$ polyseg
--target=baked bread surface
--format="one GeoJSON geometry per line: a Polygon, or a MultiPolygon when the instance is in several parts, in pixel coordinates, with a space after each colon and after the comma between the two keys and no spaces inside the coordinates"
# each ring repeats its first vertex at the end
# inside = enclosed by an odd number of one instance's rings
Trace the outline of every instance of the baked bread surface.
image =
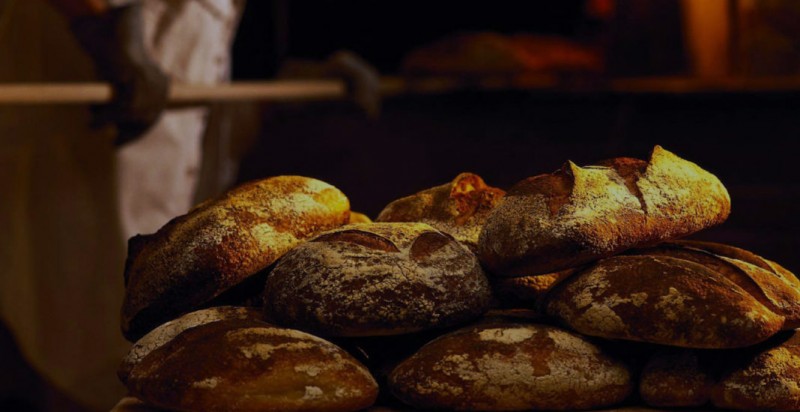
{"type": "Polygon", "coordinates": [[[489,411],[545,409],[551,410],[586,409],[616,404],[626,399],[632,390],[631,373],[626,365],[603,352],[600,348],[579,335],[551,326],[504,322],[495,322],[471,326],[433,340],[390,372],[389,383],[392,393],[409,405],[419,408],[442,410],[485,410],[489,411]]]}
{"type": "Polygon", "coordinates": [[[243,184],[218,198],[202,203],[184,215],[171,220],[155,234],[135,237],[130,240],[125,272],[126,291],[122,309],[122,332],[128,339],[135,340],[158,325],[200,307],[205,303],[274,263],[280,256],[303,240],[322,231],[346,224],[349,218],[349,201],[337,188],[318,180],[296,176],[280,176],[243,184]]]}
{"type": "Polygon", "coordinates": [[[480,235],[478,253],[482,263],[494,274],[506,276],[522,276],[549,273],[577,266],[636,247],[681,237],[723,222],[730,212],[730,198],[722,183],[712,174],[656,145],[648,162],[629,158],[618,158],[603,162],[596,166],[580,167],[569,161],[560,171],[528,178],[516,184],[489,217],[480,235]]]}
{"type": "Polygon", "coordinates": [[[353,411],[369,407],[377,396],[377,384],[364,366],[351,357],[348,353],[331,343],[300,331],[276,327],[255,320],[226,320],[206,324],[185,330],[165,344],[149,353],[131,370],[127,385],[133,395],[151,405],[172,410],[191,411],[353,411]]]}
{"type": "Polygon", "coordinates": [[[264,295],[266,314],[281,324],[327,336],[371,336],[403,334],[427,329],[457,325],[474,318],[488,310],[491,293],[487,279],[476,258],[470,250],[449,236],[424,223],[373,223],[349,225],[327,232],[293,249],[280,260],[268,277],[264,295]]]}

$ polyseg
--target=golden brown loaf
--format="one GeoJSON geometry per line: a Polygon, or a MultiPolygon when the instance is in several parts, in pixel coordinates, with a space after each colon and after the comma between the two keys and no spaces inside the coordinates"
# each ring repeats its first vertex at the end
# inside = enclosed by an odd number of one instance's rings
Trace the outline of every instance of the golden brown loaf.
{"type": "Polygon", "coordinates": [[[293,249],[280,260],[268,277],[265,292],[266,313],[281,324],[330,336],[371,336],[401,334],[433,328],[455,325],[474,318],[487,310],[491,295],[488,282],[476,258],[469,249],[445,234],[423,223],[371,223],[345,226],[325,233],[293,249]]]}
{"type": "Polygon", "coordinates": [[[595,265],[564,280],[548,295],[547,312],[578,332],[591,336],[647,342],[673,346],[696,348],[731,348],[749,346],[765,340],[779,331],[783,325],[784,317],[774,313],[737,285],[715,271],[694,262],[666,256],[617,256],[602,260],[595,265]]]}
{"type": "Polygon", "coordinates": [[[500,201],[505,194],[503,190],[486,185],[482,178],[472,173],[461,173],[451,182],[422,191],[413,195],[396,200],[387,205],[375,220],[379,222],[422,222],[451,235],[457,240],[469,246],[472,250],[476,250],[479,234],[490,212],[500,201]]]}
{"type": "Polygon", "coordinates": [[[188,313],[178,318],[163,324],[152,330],[133,345],[124,359],[118,371],[118,376],[123,383],[127,381],[130,371],[146,356],[154,350],[164,345],[185,330],[209,323],[226,320],[246,319],[263,320],[263,314],[254,308],[223,306],[205,309],[188,313]]]}
{"type": "Polygon", "coordinates": [[[147,354],[131,371],[127,384],[131,394],[151,405],[171,410],[188,411],[353,411],[369,407],[376,399],[378,386],[365,367],[340,348],[327,341],[299,331],[276,327],[254,320],[222,320],[187,329],[160,347],[147,354]]]}
{"type": "Polygon", "coordinates": [[[368,216],[362,213],[356,212],[351,211],[350,216],[348,223],[350,224],[361,223],[371,223],[372,221],[368,216]]]}
{"type": "Polygon", "coordinates": [[[504,277],[494,277],[490,278],[495,303],[498,307],[507,308],[525,308],[533,310],[538,310],[544,299],[548,291],[558,283],[573,274],[577,269],[566,269],[558,272],[541,275],[503,278],[504,277]]]}
{"type": "Polygon", "coordinates": [[[507,276],[519,276],[549,273],[576,266],[619,253],[630,248],[684,236],[724,221],[730,212],[730,200],[727,191],[716,177],[692,163],[656,146],[648,162],[629,158],[615,158],[597,166],[579,167],[569,161],[560,171],[528,178],[516,184],[489,217],[480,235],[478,256],[492,273],[507,276]]]}
{"type": "Polygon", "coordinates": [[[470,326],[432,341],[399,365],[390,373],[389,382],[392,393],[409,405],[424,409],[472,410],[589,409],[616,404],[626,399],[632,390],[631,374],[626,365],[606,354],[598,347],[578,335],[550,326],[502,322],[470,326]]]}
{"type": "Polygon", "coordinates": [[[125,272],[126,291],[122,311],[122,325],[124,336],[134,340],[160,324],[197,308],[275,262],[280,256],[303,240],[319,232],[346,224],[349,218],[349,201],[336,187],[314,179],[295,176],[280,176],[244,184],[213,200],[202,203],[185,215],[175,218],[154,234],[131,238],[125,272]]]}
{"type": "MultiPolygon", "coordinates": [[[[698,249],[709,242],[678,241],[664,243],[654,247],[637,250],[632,252],[639,255],[660,256],[667,256],[690,261],[700,264],[723,276],[740,287],[766,307],[785,318],[784,329],[792,330],[800,326],[800,281],[790,273],[783,274],[770,268],[766,264],[766,260],[761,259],[769,269],[762,268],[738,259],[717,255],[708,251],[715,248],[698,249]]],[[[718,251],[731,246],[713,243],[718,251]]],[[[742,256],[749,252],[736,248],[742,256]]]]}

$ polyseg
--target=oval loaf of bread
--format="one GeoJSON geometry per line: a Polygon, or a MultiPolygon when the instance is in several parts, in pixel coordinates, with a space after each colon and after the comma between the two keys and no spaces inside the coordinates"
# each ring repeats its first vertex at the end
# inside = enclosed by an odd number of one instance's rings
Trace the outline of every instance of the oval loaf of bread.
{"type": "Polygon", "coordinates": [[[578,335],[554,327],[534,324],[495,322],[471,326],[441,337],[425,345],[415,354],[397,366],[389,375],[389,386],[392,393],[407,404],[421,409],[506,411],[539,409],[550,410],[589,409],[616,404],[626,399],[632,390],[631,373],[626,365],[603,352],[600,348],[578,335]]]}
{"type": "Polygon", "coordinates": [[[784,323],[783,317],[771,311],[737,285],[715,271],[694,262],[665,256],[617,256],[602,260],[595,265],[570,277],[559,284],[548,295],[546,309],[548,314],[557,318],[574,330],[587,335],[607,338],[640,341],[673,346],[696,348],[731,348],[749,346],[765,340],[779,331],[784,323]]]}
{"type": "Polygon", "coordinates": [[[280,176],[244,184],[226,193],[219,198],[200,204],[185,215],[175,218],[154,234],[134,237],[130,241],[125,271],[126,291],[122,309],[122,332],[128,339],[135,340],[158,325],[197,308],[270,265],[287,251],[302,241],[322,231],[343,225],[349,220],[349,201],[337,188],[318,180],[295,176],[280,176]]]}
{"type": "Polygon", "coordinates": [[[263,320],[263,314],[255,308],[224,306],[204,309],[188,313],[178,318],[165,323],[152,330],[134,344],[129,351],[118,370],[118,376],[122,382],[126,382],[131,370],[149,353],[165,344],[182,332],[188,329],[209,323],[227,320],[242,320],[246,319],[263,320]]]}
{"type": "Polygon", "coordinates": [[[522,276],[549,273],[573,267],[616,254],[630,248],[684,236],[724,221],[730,212],[730,197],[722,184],[714,175],[656,145],[648,162],[629,158],[618,158],[602,162],[598,166],[580,167],[569,161],[560,171],[528,178],[516,184],[489,217],[480,235],[478,253],[480,260],[492,273],[505,276],[522,276]]]}
{"type": "MultiPolygon", "coordinates": [[[[638,255],[659,256],[667,256],[690,261],[700,264],[716,272],[736,284],[774,313],[781,315],[785,318],[784,329],[792,330],[800,326],[800,281],[788,271],[784,274],[771,268],[766,269],[738,259],[717,255],[708,251],[710,249],[699,249],[694,246],[703,244],[707,242],[683,242],[679,241],[665,243],[649,248],[636,250],[631,252],[638,255]]],[[[721,248],[728,245],[715,244],[721,248]]]]}
{"type": "Polygon", "coordinates": [[[423,223],[373,223],[349,225],[327,232],[293,249],[278,262],[268,277],[264,297],[267,316],[286,326],[310,331],[326,336],[373,336],[402,334],[433,328],[456,325],[477,317],[488,309],[491,293],[486,277],[473,253],[451,237],[423,223]]]}
{"type": "Polygon", "coordinates": [[[476,250],[480,232],[490,212],[499,202],[505,194],[503,190],[486,185],[480,176],[470,173],[461,173],[451,182],[425,190],[415,194],[394,201],[385,207],[375,221],[382,222],[422,222],[451,235],[457,240],[476,250]]]}
{"type": "Polygon", "coordinates": [[[190,411],[354,411],[369,407],[376,400],[378,389],[377,384],[366,368],[337,346],[320,338],[295,330],[275,327],[255,320],[225,320],[205,324],[188,329],[148,354],[132,368],[127,383],[130,393],[150,405],[171,410],[190,411]]]}

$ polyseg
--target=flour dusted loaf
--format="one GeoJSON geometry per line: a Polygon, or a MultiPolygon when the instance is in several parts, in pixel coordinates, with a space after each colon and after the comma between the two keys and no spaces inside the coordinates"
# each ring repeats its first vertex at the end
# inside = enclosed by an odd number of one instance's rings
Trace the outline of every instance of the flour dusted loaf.
{"type": "Polygon", "coordinates": [[[750,252],[727,245],[707,242],[685,241],[677,241],[664,243],[654,247],[637,250],[632,252],[639,255],[660,256],[668,256],[701,264],[736,284],[774,313],[781,315],[785,318],[783,329],[792,330],[800,326],[800,282],[794,275],[787,271],[783,272],[776,270],[777,264],[770,262],[773,266],[768,265],[766,260],[750,252]],[[712,250],[722,251],[735,248],[737,255],[746,258],[751,255],[765,264],[761,267],[742,260],[712,253],[712,250]]]}
{"type": "Polygon", "coordinates": [[[127,382],[130,393],[150,405],[171,410],[190,411],[353,411],[369,407],[377,397],[377,384],[364,366],[334,344],[300,331],[276,327],[256,320],[233,320],[229,319],[204,324],[185,330],[159,347],[146,354],[131,370],[127,382]]]}
{"type": "Polygon", "coordinates": [[[127,381],[130,371],[146,356],[154,350],[159,348],[174,338],[182,332],[188,329],[209,323],[227,320],[241,320],[250,319],[263,321],[262,312],[254,308],[226,306],[219,306],[200,310],[188,313],[178,318],[160,325],[135,342],[124,359],[118,371],[118,376],[123,383],[127,381]]]}
{"type": "Polygon", "coordinates": [[[560,410],[597,408],[623,402],[632,391],[632,375],[627,366],[618,360],[604,353],[599,347],[578,335],[555,327],[533,324],[497,322],[481,324],[464,328],[430,342],[392,371],[389,378],[390,390],[400,399],[411,406],[426,409],[506,411],[539,409],[560,410]]]}
{"type": "Polygon", "coordinates": [[[673,346],[696,348],[731,348],[749,346],[763,341],[778,332],[784,324],[784,317],[771,311],[738,285],[715,271],[697,263],[668,256],[617,256],[602,260],[593,266],[566,279],[550,292],[546,306],[546,312],[574,330],[587,335],[613,339],[640,341],[673,346]]]}
{"type": "Polygon", "coordinates": [[[135,237],[130,240],[128,257],[125,270],[126,291],[122,309],[122,332],[128,339],[135,340],[156,326],[182,314],[198,308],[272,264],[284,253],[305,239],[322,231],[343,225],[349,220],[349,202],[342,192],[327,183],[310,178],[294,176],[280,176],[244,184],[213,200],[202,203],[186,214],[170,221],[155,234],[135,237]]]}
{"type": "Polygon", "coordinates": [[[379,222],[422,222],[451,235],[457,240],[469,246],[472,250],[476,250],[480,232],[489,214],[500,201],[505,194],[503,190],[486,185],[480,176],[470,173],[461,173],[451,182],[422,191],[413,195],[396,200],[387,205],[375,220],[379,222]]]}
{"type": "Polygon", "coordinates": [[[724,221],[730,212],[730,200],[726,189],[714,175],[656,145],[648,162],[630,158],[614,158],[595,166],[581,167],[569,162],[559,171],[525,179],[511,188],[502,202],[490,215],[480,235],[478,253],[480,260],[492,273],[505,276],[519,276],[549,273],[576,266],[619,253],[627,249],[685,236],[724,221]]]}
{"type": "Polygon", "coordinates": [[[423,223],[373,223],[350,225],[329,231],[293,249],[278,262],[268,277],[264,295],[266,314],[281,324],[327,336],[373,336],[402,334],[433,328],[456,325],[477,317],[488,309],[491,293],[486,277],[473,253],[451,237],[423,223]]]}
{"type": "Polygon", "coordinates": [[[698,407],[706,405],[710,401],[712,388],[715,384],[715,375],[716,368],[710,364],[707,354],[693,349],[664,347],[657,351],[649,358],[640,375],[639,384],[639,393],[642,399],[647,405],[657,407],[698,407]]]}

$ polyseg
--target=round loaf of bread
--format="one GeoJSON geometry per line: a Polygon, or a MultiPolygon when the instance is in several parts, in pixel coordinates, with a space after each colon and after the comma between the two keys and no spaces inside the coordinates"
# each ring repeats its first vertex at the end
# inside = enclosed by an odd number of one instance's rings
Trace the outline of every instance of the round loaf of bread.
{"type": "Polygon", "coordinates": [[[327,336],[373,336],[402,334],[434,328],[456,325],[477,317],[488,309],[491,293],[486,277],[473,253],[451,237],[423,223],[373,223],[350,225],[327,232],[293,249],[278,262],[268,277],[265,290],[265,309],[268,316],[281,324],[327,336]]]}
{"type": "MultiPolygon", "coordinates": [[[[130,240],[125,272],[126,291],[122,309],[122,332],[128,339],[135,340],[158,325],[198,308],[272,264],[284,253],[305,239],[322,231],[343,225],[349,220],[349,201],[336,187],[314,179],[295,176],[279,176],[242,185],[213,200],[200,204],[185,215],[175,218],[154,234],[134,237],[130,240]]],[[[257,295],[261,293],[260,288],[252,292],[257,295]]]]}
{"type": "Polygon", "coordinates": [[[396,367],[389,376],[389,385],[392,393],[407,404],[421,409],[506,411],[540,409],[553,410],[588,409],[611,405],[624,401],[632,391],[631,373],[626,365],[605,353],[597,346],[580,336],[551,326],[502,322],[474,325],[436,339],[423,347],[415,354],[396,367]]]}
{"type": "Polygon", "coordinates": [[[531,177],[516,184],[490,215],[480,235],[478,253],[481,262],[494,274],[506,276],[523,276],[549,273],[577,266],[620,253],[627,249],[685,236],[724,221],[730,212],[730,198],[722,184],[714,175],[656,145],[648,162],[629,158],[612,159],[597,166],[581,167],[569,162],[558,172],[531,177]]]}
{"type": "Polygon", "coordinates": [[[712,402],[715,407],[726,409],[772,411],[793,411],[800,410],[800,334],[796,331],[792,331],[788,337],[781,336],[777,343],[765,349],[753,356],[744,357],[744,364],[723,375],[718,383],[712,390],[712,402]]]}
{"type": "Polygon", "coordinates": [[[477,247],[480,232],[490,213],[506,193],[503,190],[486,185],[480,176],[470,173],[461,173],[451,182],[422,191],[413,195],[396,200],[387,205],[375,220],[379,222],[421,222],[426,223],[441,231],[449,234],[475,251],[477,247]]]}
{"type": "Polygon", "coordinates": [[[602,260],[595,265],[564,280],[548,294],[546,311],[574,330],[587,335],[615,339],[629,340],[692,348],[731,348],[749,346],[765,340],[779,331],[784,323],[784,318],[768,309],[744,290],[720,274],[697,263],[666,256],[617,256],[602,260]]]}
{"type": "Polygon", "coordinates": [[[131,370],[127,383],[130,393],[150,405],[171,410],[190,411],[353,411],[369,407],[377,397],[378,386],[366,368],[334,344],[300,331],[276,327],[254,320],[225,320],[205,324],[188,329],[145,356],[131,370]]]}
{"type": "Polygon", "coordinates": [[[214,307],[192,312],[158,326],[136,342],[131,348],[118,369],[118,376],[123,383],[127,381],[130,371],[149,353],[165,344],[187,329],[218,321],[229,320],[242,320],[246,319],[263,320],[263,313],[254,308],[224,306],[222,307],[214,307]]]}

